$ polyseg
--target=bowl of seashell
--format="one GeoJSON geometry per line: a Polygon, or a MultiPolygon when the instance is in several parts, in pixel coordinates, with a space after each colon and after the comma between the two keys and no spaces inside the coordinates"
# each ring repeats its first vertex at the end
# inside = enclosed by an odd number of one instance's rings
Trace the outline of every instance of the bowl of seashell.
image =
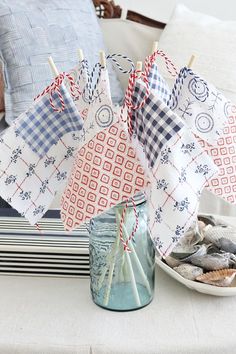
{"type": "Polygon", "coordinates": [[[204,215],[199,215],[197,220],[175,247],[170,255],[164,259],[157,257],[156,261],[159,266],[172,277],[189,288],[203,293],[218,296],[231,296],[236,295],[236,227],[212,216],[204,215]]]}

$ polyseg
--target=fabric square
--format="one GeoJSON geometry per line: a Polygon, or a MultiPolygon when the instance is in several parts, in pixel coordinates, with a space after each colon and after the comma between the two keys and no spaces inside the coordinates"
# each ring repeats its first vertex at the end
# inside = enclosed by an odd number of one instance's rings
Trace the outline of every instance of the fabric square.
{"type": "Polygon", "coordinates": [[[214,86],[193,72],[190,68],[184,67],[181,70],[175,82],[170,99],[167,105],[182,118],[190,129],[198,136],[212,145],[215,145],[223,132],[224,126],[228,124],[229,112],[231,104],[214,86]]]}
{"type": "Polygon", "coordinates": [[[161,75],[159,72],[158,67],[156,63],[154,63],[151,68],[148,78],[149,88],[152,90],[154,90],[159,99],[166,103],[167,103],[170,97],[171,92],[168,85],[166,81],[161,75]]]}
{"type": "Polygon", "coordinates": [[[217,142],[217,146],[213,147],[203,140],[198,137],[198,140],[202,147],[213,160],[219,169],[219,174],[208,182],[206,186],[207,189],[216,195],[224,199],[229,203],[236,204],[236,108],[234,105],[230,114],[228,126],[227,124],[224,129],[223,133],[217,142]]]}
{"type": "MultiPolygon", "coordinates": [[[[158,98],[157,94],[150,92],[150,94],[142,108],[134,112],[135,122],[134,120],[133,130],[139,142],[143,145],[145,154],[148,161],[151,167],[154,165],[159,153],[162,148],[183,126],[183,121],[174,113],[169,109],[165,103],[158,98]]],[[[140,92],[145,92],[146,89],[144,85],[136,82],[136,87],[140,89],[135,91],[137,95],[139,91],[140,92]]]]}
{"type": "Polygon", "coordinates": [[[69,74],[73,79],[79,88],[81,95],[77,95],[74,99],[75,104],[80,115],[83,120],[86,120],[88,114],[88,110],[90,103],[89,93],[88,88],[88,64],[87,60],[82,60],[74,69],[70,70],[69,74]]]}
{"type": "Polygon", "coordinates": [[[41,158],[33,152],[21,137],[16,135],[13,125],[1,134],[0,141],[0,196],[4,199],[33,225],[43,216],[50,206],[57,192],[67,180],[67,175],[71,168],[74,157],[74,152],[76,148],[77,142],[72,139],[71,132],[58,141],[58,143],[51,148],[50,153],[41,158]]]}
{"type": "MultiPolygon", "coordinates": [[[[65,107],[62,111],[58,111],[54,110],[50,101],[50,93],[45,95],[39,99],[24,113],[14,123],[16,133],[22,137],[33,151],[40,157],[43,157],[50,149],[54,145],[65,135],[70,132],[77,132],[81,130],[83,126],[83,122],[74,103],[72,98],[66,88],[61,85],[60,90],[65,107]]],[[[54,106],[60,109],[62,104],[57,92],[54,92],[51,98],[54,106]]]]}
{"type": "MultiPolygon", "coordinates": [[[[81,100],[75,103],[80,110],[81,116],[84,109],[86,110],[85,115],[84,113],[85,120],[83,124],[82,130],[72,133],[73,140],[77,141],[77,148],[80,149],[84,145],[89,142],[89,144],[93,144],[92,138],[99,132],[113,124],[119,118],[113,111],[112,107],[112,103],[110,93],[110,89],[109,78],[107,69],[102,68],[99,75],[100,75],[98,80],[96,89],[93,96],[91,100],[82,98],[83,102],[81,106],[81,100]]],[[[103,146],[102,144],[97,144],[95,149],[101,149],[98,151],[102,152],[103,146]]],[[[111,149],[114,143],[111,138],[110,143],[111,149]]]]}
{"type": "MultiPolygon", "coordinates": [[[[125,131],[122,122],[116,122],[108,128],[97,134],[93,139],[94,147],[90,148],[88,143],[77,153],[76,160],[66,188],[62,197],[61,204],[61,216],[65,229],[72,230],[78,227],[86,221],[119,203],[128,199],[146,188],[148,182],[148,178],[144,172],[129,140],[128,134],[125,131]],[[98,172],[97,180],[97,189],[91,188],[91,183],[93,179],[92,175],[86,171],[85,167],[88,162],[86,158],[88,152],[103,158],[100,166],[95,165],[98,172]],[[80,184],[83,176],[87,176],[88,182],[83,195],[77,195],[76,202],[71,198],[74,193],[74,183],[80,184]],[[108,148],[108,140],[113,138],[114,129],[117,133],[114,148],[113,146],[114,155],[110,156],[105,153],[108,148]],[[103,139],[104,153],[101,155],[96,151],[96,145],[100,143],[103,139]],[[82,173],[79,179],[75,177],[78,170],[82,173]],[[78,208],[78,204],[84,204],[84,209],[78,208]],[[92,195],[93,208],[90,208],[91,196],[92,195]],[[133,170],[128,169],[129,164],[134,166],[133,170]],[[117,155],[122,156],[122,160],[116,159],[117,155]],[[117,148],[122,145],[123,147],[122,151],[117,148]],[[119,178],[120,184],[117,184],[117,177],[119,178]],[[71,212],[72,205],[74,212],[71,212]],[[114,183],[116,186],[114,191],[114,183]]],[[[90,168],[94,168],[93,163],[90,168]]]]}
{"type": "Polygon", "coordinates": [[[218,170],[212,160],[200,146],[192,133],[184,126],[172,139],[168,141],[162,149],[154,166],[151,171],[151,182],[149,191],[150,215],[149,226],[152,239],[156,248],[162,257],[166,257],[172,250],[182,235],[183,236],[197,216],[199,200],[202,190],[208,181],[216,174],[218,170]]]}

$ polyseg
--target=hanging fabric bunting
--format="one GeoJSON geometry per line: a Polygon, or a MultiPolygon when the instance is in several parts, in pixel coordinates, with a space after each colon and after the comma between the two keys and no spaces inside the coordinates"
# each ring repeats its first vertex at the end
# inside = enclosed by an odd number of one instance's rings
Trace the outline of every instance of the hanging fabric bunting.
{"type": "Polygon", "coordinates": [[[215,194],[223,198],[228,202],[236,204],[236,128],[234,108],[230,102],[212,85],[193,73],[192,69],[183,68],[180,72],[173,89],[171,98],[168,104],[178,114],[184,119],[186,123],[194,132],[198,141],[219,168],[219,174],[211,180],[208,181],[206,188],[215,194]]]}
{"type": "Polygon", "coordinates": [[[198,75],[194,73],[191,69],[184,67],[181,70],[177,78],[172,91],[171,97],[167,105],[182,118],[190,129],[198,136],[212,145],[215,145],[223,132],[224,126],[228,124],[228,110],[230,103],[212,84],[206,81],[198,75]]]}
{"type": "Polygon", "coordinates": [[[41,159],[50,149],[54,145],[65,135],[70,132],[77,132],[81,130],[83,126],[83,121],[80,116],[71,96],[68,90],[63,85],[63,81],[65,77],[70,79],[70,90],[74,97],[75,95],[75,87],[77,90],[77,95],[80,93],[72,78],[64,73],[58,76],[49,87],[47,87],[37,100],[31,106],[27,111],[20,115],[18,119],[14,123],[16,133],[23,138],[29,146],[41,159]]]}
{"type": "Polygon", "coordinates": [[[186,232],[197,217],[199,202],[199,198],[203,189],[206,184],[218,171],[212,160],[204,151],[198,143],[193,134],[184,125],[161,149],[157,158],[151,170],[151,183],[149,199],[150,203],[150,221],[149,225],[152,238],[157,249],[164,258],[170,253],[179,240],[186,232]]]}
{"type": "Polygon", "coordinates": [[[61,216],[66,230],[72,230],[78,227],[85,222],[123,201],[132,197],[137,193],[144,190],[147,184],[148,180],[134,150],[131,145],[128,135],[123,126],[123,122],[119,121],[100,132],[81,149],[77,154],[74,166],[66,188],[62,197],[61,204],[61,216]]]}
{"type": "Polygon", "coordinates": [[[61,215],[64,225],[67,230],[72,230],[86,221],[119,203],[128,199],[146,187],[148,179],[143,170],[132,146],[124,125],[120,118],[120,110],[116,113],[108,100],[110,89],[109,85],[103,86],[107,81],[101,80],[97,87],[97,92],[104,92],[101,96],[100,105],[92,114],[89,113],[85,123],[95,120],[97,134],[92,137],[77,153],[76,159],[66,188],[63,194],[61,202],[61,215]]]}
{"type": "MultiPolygon", "coordinates": [[[[99,132],[108,127],[115,122],[118,118],[113,113],[111,97],[110,93],[109,78],[107,69],[100,66],[100,69],[98,74],[97,83],[94,88],[89,90],[89,92],[93,92],[89,102],[89,97],[88,100],[89,104],[88,104],[86,120],[85,119],[84,124],[82,130],[78,132],[73,134],[73,139],[77,141],[77,147],[78,151],[81,148],[95,136],[99,132]]],[[[78,100],[78,107],[80,107],[80,104],[78,100]]]]}
{"type": "Polygon", "coordinates": [[[35,153],[31,149],[20,136],[15,134],[14,126],[10,126],[1,136],[0,141],[0,196],[4,199],[33,225],[43,216],[50,206],[54,198],[56,193],[61,187],[66,180],[68,172],[71,168],[74,157],[74,152],[78,143],[72,139],[72,133],[67,134],[55,144],[45,156],[41,158],[35,153]]]}
{"type": "MultiPolygon", "coordinates": [[[[154,62],[150,70],[148,78],[148,81],[150,89],[155,91],[160,99],[164,102],[166,103],[169,100],[171,92],[168,85],[166,81],[161,75],[159,72],[157,64],[154,62]]],[[[140,96],[136,95],[136,101],[140,96]]]]}
{"type": "MultiPolygon", "coordinates": [[[[43,216],[50,206],[58,190],[61,189],[66,180],[68,172],[71,168],[74,157],[74,152],[77,146],[77,140],[73,138],[73,130],[69,129],[70,133],[67,133],[68,125],[64,129],[62,121],[66,119],[66,125],[72,122],[70,118],[75,116],[76,130],[80,129],[82,135],[82,122],[72,99],[68,92],[61,84],[67,74],[63,74],[54,80],[53,84],[46,88],[42,94],[26,113],[23,113],[18,119],[15,124],[2,133],[0,141],[1,148],[0,153],[0,194],[6,201],[29,221],[33,225],[43,216]],[[33,118],[34,123],[36,126],[34,132],[41,126],[42,130],[39,137],[42,141],[42,144],[38,139],[35,143],[29,130],[29,136],[25,133],[29,128],[26,123],[26,119],[38,110],[41,117],[44,114],[41,109],[45,101],[50,114],[56,116],[60,114],[59,122],[55,121],[50,117],[52,124],[56,123],[59,124],[58,130],[62,129],[61,133],[62,137],[55,137],[50,129],[44,130],[43,124],[43,120],[38,122],[33,118]],[[26,127],[20,131],[21,125],[26,127]],[[47,106],[50,103],[52,110],[47,106]],[[46,134],[50,133],[50,137],[46,134]]],[[[74,97],[75,86],[72,79],[68,88],[74,97]]],[[[48,115],[45,110],[46,120],[48,115]]],[[[31,119],[27,122],[31,125],[31,119]]]]}
{"type": "MultiPolygon", "coordinates": [[[[133,132],[143,147],[147,159],[150,166],[153,166],[161,148],[182,128],[184,124],[181,118],[174,114],[159,97],[159,93],[151,91],[145,100],[145,104],[140,108],[136,110],[134,114],[135,120],[133,124],[133,132]]],[[[146,89],[141,80],[136,81],[133,97],[135,102],[140,100],[139,96],[143,101],[146,89]]]]}
{"type": "Polygon", "coordinates": [[[77,67],[76,67],[69,72],[69,74],[73,79],[76,84],[79,88],[81,95],[77,95],[74,99],[75,104],[83,120],[86,120],[88,114],[88,110],[90,102],[89,95],[89,89],[88,83],[89,75],[88,64],[87,60],[83,59],[85,60],[80,61],[77,67]]]}
{"type": "MultiPolygon", "coordinates": [[[[0,158],[0,195],[14,208],[20,213],[33,225],[41,218],[48,209],[54,198],[57,191],[62,189],[66,182],[69,173],[73,164],[75,151],[80,148],[96,135],[97,131],[103,130],[105,126],[114,123],[114,117],[110,108],[111,103],[109,94],[107,95],[108,74],[104,68],[101,73],[98,79],[100,88],[96,90],[95,96],[89,106],[89,110],[91,119],[87,119],[84,123],[83,127],[80,131],[76,132],[71,131],[58,140],[41,159],[15,130],[15,125],[5,131],[0,140],[1,147],[0,158]]],[[[72,109],[75,110],[73,100],[69,99],[72,109]]],[[[43,92],[47,98],[50,93],[43,92]]],[[[35,104],[39,104],[37,100],[35,104]]],[[[56,102],[52,101],[53,105],[56,102]]]]}
{"type": "Polygon", "coordinates": [[[219,174],[215,177],[207,182],[206,190],[207,189],[218,196],[225,199],[228,203],[236,204],[236,106],[232,106],[231,109],[229,106],[229,122],[225,127],[221,136],[217,141],[217,145],[213,147],[203,140],[199,139],[198,140],[201,145],[205,150],[212,158],[214,162],[219,168],[219,174]]]}
{"type": "Polygon", "coordinates": [[[170,109],[164,102],[160,100],[156,92],[150,91],[147,98],[145,83],[140,80],[136,85],[137,88],[134,94],[138,94],[143,100],[136,116],[136,120],[134,128],[134,132],[142,146],[146,161],[143,165],[147,169],[150,176],[150,186],[148,190],[148,198],[150,205],[149,211],[150,215],[149,225],[151,236],[158,251],[164,257],[168,255],[179,239],[188,229],[197,216],[200,194],[207,181],[217,173],[217,169],[211,158],[207,154],[201,147],[194,136],[181,118],[170,109]]]}

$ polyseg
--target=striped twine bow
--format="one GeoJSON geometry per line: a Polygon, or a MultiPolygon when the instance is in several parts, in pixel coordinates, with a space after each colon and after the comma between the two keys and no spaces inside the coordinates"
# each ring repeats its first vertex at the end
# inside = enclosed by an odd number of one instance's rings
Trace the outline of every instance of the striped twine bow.
{"type": "Polygon", "coordinates": [[[148,78],[152,67],[158,56],[160,56],[164,59],[168,72],[175,78],[178,73],[176,67],[166,54],[162,50],[158,50],[151,55],[146,57],[144,65],[144,71],[140,72],[136,70],[131,73],[129,79],[128,86],[125,95],[124,104],[121,111],[121,118],[124,123],[127,123],[128,130],[131,137],[133,132],[132,121],[131,117],[132,115],[132,111],[140,109],[145,105],[146,101],[149,96],[150,92],[148,78]],[[132,97],[133,95],[135,82],[137,78],[141,78],[145,84],[145,94],[142,100],[138,105],[134,106],[132,102],[132,97]],[[128,119],[123,118],[125,106],[128,108],[128,119]]]}
{"type": "MultiPolygon", "coordinates": [[[[112,54],[108,54],[106,57],[107,60],[112,60],[112,61],[118,68],[123,74],[128,74],[134,71],[134,64],[132,60],[128,57],[122,54],[118,53],[114,53],[112,54]],[[121,65],[116,58],[120,58],[126,60],[131,66],[129,70],[125,70],[121,65]]],[[[99,63],[96,63],[93,68],[90,74],[89,75],[88,66],[88,62],[86,67],[87,71],[88,83],[88,90],[89,100],[91,103],[98,85],[100,78],[101,74],[101,70],[105,68],[99,63]],[[94,77],[97,70],[98,72],[95,83],[94,81],[94,77]],[[93,86],[93,82],[94,82],[94,85],[93,86]]]]}
{"type": "Polygon", "coordinates": [[[135,224],[129,237],[127,240],[124,240],[123,235],[123,224],[125,227],[124,218],[125,220],[125,215],[127,211],[129,202],[129,200],[127,201],[125,206],[122,212],[120,223],[119,231],[120,233],[120,240],[124,247],[124,251],[131,253],[131,249],[128,246],[129,242],[132,240],[133,240],[139,226],[137,210],[136,205],[132,197],[131,199],[130,199],[132,203],[135,216],[135,224]]]}
{"type": "Polygon", "coordinates": [[[53,110],[60,113],[60,112],[64,111],[65,107],[65,105],[62,94],[61,95],[61,90],[60,88],[65,78],[68,80],[70,93],[73,97],[77,97],[82,94],[81,93],[78,86],[71,75],[64,72],[62,73],[61,73],[56,77],[55,78],[51,84],[44,89],[42,93],[41,93],[36,97],[33,99],[35,100],[49,93],[50,95],[49,99],[51,106],[53,110]],[[56,107],[53,102],[53,94],[56,92],[59,98],[61,107],[56,107]]]}
{"type": "Polygon", "coordinates": [[[145,66],[146,74],[148,77],[151,68],[158,56],[162,57],[164,59],[166,67],[167,70],[172,77],[176,77],[178,74],[178,72],[174,64],[165,53],[161,50],[157,50],[152,54],[151,55],[146,57],[145,62],[145,66]]]}
{"type": "Polygon", "coordinates": [[[128,57],[122,54],[118,53],[114,53],[112,54],[108,54],[106,58],[108,60],[112,60],[118,68],[123,74],[129,74],[134,71],[134,64],[132,60],[128,57]],[[129,70],[125,70],[121,65],[116,58],[120,58],[126,60],[131,66],[129,70]]]}
{"type": "Polygon", "coordinates": [[[98,61],[93,67],[91,72],[90,75],[87,67],[87,71],[88,83],[87,87],[88,91],[89,101],[91,103],[93,99],[95,91],[96,91],[100,78],[101,74],[101,70],[105,68],[99,63],[98,61]],[[94,81],[94,78],[94,77],[97,70],[98,72],[95,82],[94,81]],[[92,83],[94,82],[94,84],[92,83]]]}

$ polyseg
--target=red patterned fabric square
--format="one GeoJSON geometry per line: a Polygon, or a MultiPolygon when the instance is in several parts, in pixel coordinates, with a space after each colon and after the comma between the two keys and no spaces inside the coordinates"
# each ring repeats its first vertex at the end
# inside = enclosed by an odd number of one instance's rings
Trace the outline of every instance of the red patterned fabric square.
{"type": "Polygon", "coordinates": [[[148,178],[144,172],[126,133],[123,128],[121,122],[117,122],[101,132],[100,132],[89,142],[78,151],[72,172],[61,200],[61,215],[64,225],[67,230],[71,230],[79,227],[79,225],[119,203],[128,199],[140,191],[144,190],[148,182],[148,178]],[[78,192],[78,185],[80,187],[78,192]]]}

